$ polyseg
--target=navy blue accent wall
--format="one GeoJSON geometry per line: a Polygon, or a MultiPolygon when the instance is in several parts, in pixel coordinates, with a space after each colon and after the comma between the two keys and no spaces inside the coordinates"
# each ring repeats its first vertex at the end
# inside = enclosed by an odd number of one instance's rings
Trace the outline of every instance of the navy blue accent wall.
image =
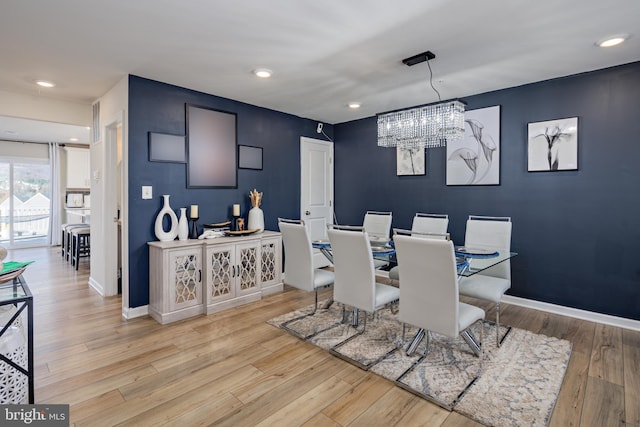
{"type": "MultiPolygon", "coordinates": [[[[265,229],[277,230],[277,217],[299,218],[300,194],[300,136],[318,138],[316,131],[317,121],[310,120],[279,112],[130,75],[129,82],[129,123],[128,136],[129,152],[129,255],[130,259],[129,286],[130,308],[149,304],[149,262],[147,242],[157,240],[154,233],[155,219],[162,206],[162,194],[169,194],[171,206],[179,216],[179,208],[195,204],[199,205],[200,224],[230,220],[232,204],[241,204],[241,214],[246,218],[250,206],[249,191],[255,188],[264,193],[262,206],[265,216],[265,229]],[[152,132],[185,135],[185,103],[237,113],[238,144],[263,147],[263,171],[238,169],[238,189],[186,189],[186,164],[149,162],[148,145],[148,132],[152,132]],[[153,185],[153,200],[141,200],[141,189],[143,185],[153,185]]],[[[333,126],[325,125],[324,129],[328,136],[333,137],[333,126]]]]}
{"type": "Polygon", "coordinates": [[[396,149],[376,147],[376,117],[335,125],[335,202],[337,219],[341,224],[361,224],[365,210],[392,210],[394,227],[410,228],[414,212],[448,213],[450,217],[449,229],[455,243],[463,243],[466,219],[469,214],[513,217],[512,249],[520,254],[512,262],[512,286],[510,295],[633,319],[640,320],[640,108],[640,62],[608,69],[467,97],[468,110],[501,105],[501,184],[497,186],[445,186],[445,149],[427,149],[427,175],[396,177],[396,149]],[[578,116],[578,171],[527,173],[527,123],[578,116]]]}

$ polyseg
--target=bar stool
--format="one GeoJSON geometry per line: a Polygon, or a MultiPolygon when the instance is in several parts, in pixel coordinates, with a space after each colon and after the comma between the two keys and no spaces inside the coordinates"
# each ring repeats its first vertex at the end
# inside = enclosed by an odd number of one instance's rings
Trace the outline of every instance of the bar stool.
{"type": "Polygon", "coordinates": [[[78,269],[80,257],[90,255],[90,228],[85,227],[83,228],[73,228],[71,232],[72,238],[72,258],[71,262],[77,271],[78,269]]]}
{"type": "Polygon", "coordinates": [[[71,240],[71,229],[75,227],[86,227],[86,224],[76,223],[70,223],[66,224],[61,224],[61,246],[62,250],[61,251],[62,257],[68,261],[70,260],[71,240]]]}

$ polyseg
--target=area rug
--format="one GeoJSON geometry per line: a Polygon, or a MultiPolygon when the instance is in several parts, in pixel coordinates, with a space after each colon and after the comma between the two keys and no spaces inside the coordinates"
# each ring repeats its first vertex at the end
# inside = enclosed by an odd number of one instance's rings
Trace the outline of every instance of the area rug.
{"type": "MultiPolygon", "coordinates": [[[[353,328],[350,321],[342,322],[342,307],[337,303],[326,309],[318,309],[315,315],[292,320],[312,311],[312,306],[297,310],[272,319],[268,322],[361,367],[388,379],[397,385],[450,410],[454,410],[485,425],[498,426],[547,426],[551,416],[571,354],[571,342],[501,325],[500,334],[503,338],[501,348],[496,346],[496,324],[486,320],[483,325],[484,344],[484,357],[481,361],[461,338],[450,338],[432,333],[428,353],[423,357],[426,346],[426,339],[422,341],[412,356],[407,356],[404,350],[416,331],[415,327],[406,326],[404,342],[402,327],[395,314],[389,309],[380,310],[372,320],[369,316],[365,333],[359,334],[363,327],[353,328]]],[[[480,325],[474,325],[472,332],[476,338],[480,338],[480,325]]]]}

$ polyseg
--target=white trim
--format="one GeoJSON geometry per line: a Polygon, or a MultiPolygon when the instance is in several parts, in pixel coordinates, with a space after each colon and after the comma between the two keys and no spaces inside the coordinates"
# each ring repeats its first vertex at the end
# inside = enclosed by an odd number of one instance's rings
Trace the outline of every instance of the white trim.
{"type": "Polygon", "coordinates": [[[640,321],[594,312],[553,304],[507,295],[503,295],[502,302],[510,304],[534,309],[570,317],[594,322],[632,330],[640,331],[640,321]]]}
{"type": "Polygon", "coordinates": [[[143,305],[145,306],[141,306],[132,308],[123,308],[122,313],[122,317],[126,320],[145,316],[149,314],[149,306],[147,305],[143,305]]]}
{"type": "Polygon", "coordinates": [[[95,290],[99,294],[104,297],[105,295],[103,286],[92,277],[90,277],[88,282],[89,286],[95,290]]]}

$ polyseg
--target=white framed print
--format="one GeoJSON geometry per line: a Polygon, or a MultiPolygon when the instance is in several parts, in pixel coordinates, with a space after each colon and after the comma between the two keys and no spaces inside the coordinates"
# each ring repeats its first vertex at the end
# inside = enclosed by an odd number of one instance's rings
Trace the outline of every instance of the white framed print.
{"type": "Polygon", "coordinates": [[[414,175],[426,175],[425,148],[408,148],[397,146],[396,155],[397,153],[397,176],[414,175]]]}
{"type": "Polygon", "coordinates": [[[543,171],[555,171],[578,170],[578,118],[574,117],[547,121],[528,123],[528,172],[543,171]]]}
{"type": "Polygon", "coordinates": [[[446,185],[500,185],[500,106],[494,106],[465,112],[465,134],[462,140],[447,142],[446,185]]]}

